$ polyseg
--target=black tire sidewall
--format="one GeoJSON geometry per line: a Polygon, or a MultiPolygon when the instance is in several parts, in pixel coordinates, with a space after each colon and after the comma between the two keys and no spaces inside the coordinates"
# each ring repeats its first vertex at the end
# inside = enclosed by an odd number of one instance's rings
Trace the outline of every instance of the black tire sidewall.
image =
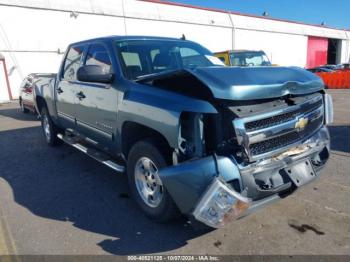
{"type": "Polygon", "coordinates": [[[163,185],[163,198],[161,202],[157,207],[153,208],[149,206],[143,201],[136,188],[134,170],[137,162],[141,157],[146,157],[152,160],[157,167],[159,169],[167,166],[166,160],[162,155],[160,151],[156,146],[154,142],[145,140],[147,141],[141,141],[136,143],[131,149],[128,157],[127,168],[128,182],[131,193],[133,197],[144,213],[150,218],[157,221],[161,222],[170,221],[173,217],[173,209],[176,207],[171,197],[163,185]]]}

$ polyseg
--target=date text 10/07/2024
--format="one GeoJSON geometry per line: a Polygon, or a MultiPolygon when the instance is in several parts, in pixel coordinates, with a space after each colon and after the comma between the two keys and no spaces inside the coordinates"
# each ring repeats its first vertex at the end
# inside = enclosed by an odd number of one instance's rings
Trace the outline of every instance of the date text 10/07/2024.
{"type": "Polygon", "coordinates": [[[128,256],[127,259],[129,261],[220,261],[220,258],[216,256],[203,255],[193,256],[189,256],[169,255],[165,256],[159,255],[152,256],[146,255],[141,255],[139,256],[128,256]]]}

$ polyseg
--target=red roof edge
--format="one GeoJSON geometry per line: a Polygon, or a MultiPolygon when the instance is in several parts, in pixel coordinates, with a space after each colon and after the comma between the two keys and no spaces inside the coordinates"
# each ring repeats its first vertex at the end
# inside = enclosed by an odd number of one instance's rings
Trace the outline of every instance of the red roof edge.
{"type": "Polygon", "coordinates": [[[282,19],[268,17],[256,15],[245,14],[238,12],[231,11],[227,10],[214,8],[210,8],[198,6],[187,4],[173,2],[160,0],[137,0],[139,1],[155,3],[167,5],[170,5],[183,7],[196,9],[215,12],[238,15],[243,16],[263,19],[290,23],[303,25],[314,26],[322,28],[331,29],[337,30],[350,31],[350,29],[343,29],[326,26],[322,25],[307,23],[300,22],[282,19]]]}

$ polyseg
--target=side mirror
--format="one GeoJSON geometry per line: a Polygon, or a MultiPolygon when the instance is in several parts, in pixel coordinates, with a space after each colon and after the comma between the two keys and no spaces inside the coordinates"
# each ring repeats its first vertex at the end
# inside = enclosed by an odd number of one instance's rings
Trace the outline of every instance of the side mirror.
{"type": "Polygon", "coordinates": [[[112,82],[114,78],[114,74],[110,73],[111,72],[106,73],[103,67],[98,65],[86,65],[79,68],[77,74],[77,78],[79,81],[86,82],[106,83],[110,83],[112,82]]]}

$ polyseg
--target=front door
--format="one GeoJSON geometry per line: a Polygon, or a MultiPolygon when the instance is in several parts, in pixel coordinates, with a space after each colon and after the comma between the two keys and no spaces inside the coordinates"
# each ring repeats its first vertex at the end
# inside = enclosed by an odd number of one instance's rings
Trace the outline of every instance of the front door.
{"type": "Polygon", "coordinates": [[[58,118],[62,125],[66,128],[70,128],[75,129],[76,105],[76,95],[78,86],[77,83],[77,71],[81,65],[83,56],[84,46],[80,45],[70,47],[66,56],[62,70],[61,75],[58,80],[57,87],[55,90],[57,99],[57,106],[58,118]]]}
{"type": "MultiPolygon", "coordinates": [[[[97,141],[104,146],[108,147],[113,139],[114,130],[116,130],[117,110],[117,90],[110,85],[112,84],[79,82],[79,88],[77,89],[76,116],[77,124],[79,132],[93,140],[97,141]]],[[[113,69],[109,53],[106,47],[101,43],[92,43],[88,48],[88,49],[84,65],[98,65],[103,67],[105,72],[109,72],[113,73],[113,69]]]]}

